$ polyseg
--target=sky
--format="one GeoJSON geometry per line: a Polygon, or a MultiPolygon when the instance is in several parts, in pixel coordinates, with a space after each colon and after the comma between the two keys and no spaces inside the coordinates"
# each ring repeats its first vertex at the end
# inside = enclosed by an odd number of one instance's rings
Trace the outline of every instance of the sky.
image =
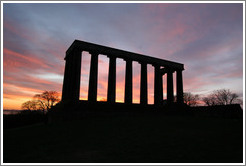
{"type": "MultiPolygon", "coordinates": [[[[61,96],[65,63],[64,59],[66,51],[75,39],[146,55],[184,64],[183,78],[184,92],[189,92],[203,96],[207,95],[215,90],[225,88],[237,93],[242,100],[243,92],[243,3],[150,3],[146,4],[122,3],[95,3],[91,4],[85,3],[64,3],[60,4],[42,3],[3,3],[3,10],[3,109],[21,109],[21,104],[26,101],[31,100],[33,96],[46,90],[56,90],[61,96]]],[[[107,92],[108,67],[109,59],[105,55],[99,55],[98,86],[98,93],[97,100],[106,100],[107,92]]],[[[80,100],[87,100],[90,61],[90,54],[82,51],[81,85],[80,94],[80,100]]],[[[121,103],[124,99],[125,61],[117,59],[116,101],[121,103]]],[[[133,66],[133,103],[139,103],[140,79],[140,64],[134,61],[133,66]]],[[[148,103],[153,103],[154,73],[153,66],[148,65],[148,103]]],[[[166,98],[166,76],[163,77],[164,99],[166,98]]],[[[174,73],[174,87],[176,77],[174,73]]],[[[173,92],[176,93],[176,87],[173,92]]]]}

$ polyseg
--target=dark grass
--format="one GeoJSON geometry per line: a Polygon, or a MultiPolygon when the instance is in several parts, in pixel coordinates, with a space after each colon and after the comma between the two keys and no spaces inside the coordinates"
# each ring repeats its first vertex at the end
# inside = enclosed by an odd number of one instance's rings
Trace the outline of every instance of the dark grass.
{"type": "Polygon", "coordinates": [[[44,122],[47,118],[46,117],[42,112],[34,111],[20,111],[20,113],[14,114],[4,114],[3,117],[3,128],[6,129],[19,127],[28,125],[32,125],[32,124],[44,122]]]}
{"type": "Polygon", "coordinates": [[[146,114],[141,116],[127,117],[128,116],[102,117],[93,117],[75,121],[57,123],[48,125],[40,124],[11,129],[5,129],[3,133],[3,162],[6,163],[29,163],[46,163],[67,163],[239,163],[243,162],[243,121],[238,119],[207,118],[186,116],[148,115],[146,114]]]}

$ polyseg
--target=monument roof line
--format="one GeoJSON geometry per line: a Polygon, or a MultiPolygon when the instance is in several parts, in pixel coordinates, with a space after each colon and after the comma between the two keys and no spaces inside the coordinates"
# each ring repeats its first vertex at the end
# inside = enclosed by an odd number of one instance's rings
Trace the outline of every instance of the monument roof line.
{"type": "Polygon", "coordinates": [[[170,67],[175,69],[184,70],[184,65],[180,63],[170,61],[144,55],[127,51],[122,50],[105,46],[100,45],[83,41],[77,40],[75,40],[66,52],[66,56],[68,56],[72,50],[77,49],[78,49],[81,51],[96,52],[102,55],[112,56],[116,56],[117,58],[121,58],[125,60],[130,59],[134,61],[136,61],[140,63],[145,63],[155,65],[159,65],[165,67],[170,67]]]}

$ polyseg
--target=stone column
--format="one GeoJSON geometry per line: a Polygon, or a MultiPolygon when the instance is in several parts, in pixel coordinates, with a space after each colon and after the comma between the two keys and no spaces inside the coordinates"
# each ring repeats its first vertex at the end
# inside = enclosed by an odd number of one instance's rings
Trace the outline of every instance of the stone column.
{"type": "Polygon", "coordinates": [[[173,103],[174,99],[173,86],[173,70],[172,70],[168,68],[167,71],[167,103],[173,103]]]}
{"type": "Polygon", "coordinates": [[[162,87],[162,76],[160,72],[160,67],[159,65],[155,65],[154,68],[155,73],[154,78],[154,104],[156,105],[160,105],[163,99],[163,96],[161,99],[161,94],[163,93],[162,89],[161,85],[162,87]]]}
{"type": "Polygon", "coordinates": [[[146,104],[148,103],[147,96],[148,93],[147,92],[148,88],[147,90],[147,63],[141,63],[141,78],[140,82],[141,80],[140,85],[140,104],[146,104]]]}
{"type": "Polygon", "coordinates": [[[94,52],[90,53],[91,55],[91,60],[90,71],[89,82],[88,97],[88,101],[95,102],[97,101],[97,89],[98,73],[98,53],[92,53],[94,52]]]}
{"type": "Polygon", "coordinates": [[[126,63],[125,79],[125,94],[124,99],[125,97],[125,103],[128,104],[132,104],[132,60],[128,59],[125,59],[126,63]]]}
{"type": "Polygon", "coordinates": [[[115,103],[116,91],[116,57],[112,56],[109,56],[109,67],[108,82],[108,86],[107,101],[111,103],[115,103]]]}
{"type": "Polygon", "coordinates": [[[81,66],[81,51],[77,49],[74,49],[70,54],[66,56],[66,62],[64,78],[63,91],[62,98],[63,102],[64,100],[79,101],[80,85],[81,66]]]}
{"type": "Polygon", "coordinates": [[[161,75],[160,78],[161,76],[160,81],[161,81],[160,92],[161,92],[160,95],[161,104],[163,104],[163,75],[161,73],[161,75]]]}
{"type": "Polygon", "coordinates": [[[73,92],[72,94],[73,98],[75,101],[79,101],[80,90],[80,86],[81,70],[81,51],[77,50],[74,52],[73,59],[74,71],[73,73],[74,77],[74,81],[70,81],[74,84],[71,85],[71,87],[75,86],[74,87],[72,91],[73,92]]]}
{"type": "Polygon", "coordinates": [[[63,82],[62,97],[62,101],[67,100],[69,97],[69,93],[70,81],[71,79],[69,77],[71,70],[71,62],[70,58],[67,57],[65,60],[65,66],[64,77],[63,82]]]}
{"type": "Polygon", "coordinates": [[[184,103],[183,98],[183,83],[182,74],[182,70],[177,70],[176,73],[176,77],[177,91],[177,103],[183,104],[184,103]]]}

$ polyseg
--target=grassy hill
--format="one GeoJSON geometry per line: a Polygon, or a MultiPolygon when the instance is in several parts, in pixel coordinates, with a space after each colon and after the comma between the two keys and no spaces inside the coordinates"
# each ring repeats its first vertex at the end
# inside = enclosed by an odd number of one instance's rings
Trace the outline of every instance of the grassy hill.
{"type": "Polygon", "coordinates": [[[26,163],[30,162],[35,163],[65,163],[146,163],[217,163],[226,163],[230,162],[232,163],[243,162],[243,121],[240,119],[230,119],[184,116],[180,116],[156,114],[145,114],[137,116],[115,116],[91,117],[65,122],[58,122],[53,124],[47,125],[41,123],[39,124],[11,129],[4,129],[3,136],[3,162],[6,163],[26,163]]]}

